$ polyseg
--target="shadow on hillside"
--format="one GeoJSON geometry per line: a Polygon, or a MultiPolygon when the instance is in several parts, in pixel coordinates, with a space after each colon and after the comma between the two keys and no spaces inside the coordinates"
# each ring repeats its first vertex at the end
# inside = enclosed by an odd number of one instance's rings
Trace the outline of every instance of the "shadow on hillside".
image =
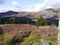
{"type": "Polygon", "coordinates": [[[48,22],[48,25],[54,25],[58,26],[59,21],[58,16],[54,16],[50,18],[47,18],[48,22]]]}
{"type": "MultiPolygon", "coordinates": [[[[0,24],[28,24],[35,25],[35,21],[32,21],[34,20],[25,16],[21,17],[10,16],[12,17],[2,17],[1,21],[0,19],[0,24]]],[[[50,18],[47,18],[48,24],[49,25],[54,25],[58,26],[58,21],[59,23],[58,16],[54,16],[50,18]]]]}
{"type": "Polygon", "coordinates": [[[23,17],[16,17],[15,20],[16,18],[16,23],[19,24],[33,24],[34,26],[35,22],[35,20],[34,22],[31,18],[23,17]]]}
{"type": "Polygon", "coordinates": [[[30,24],[34,25],[35,24],[35,20],[34,22],[31,18],[25,17],[17,17],[13,16],[11,17],[3,17],[3,20],[0,21],[0,24],[30,24]]]}
{"type": "Polygon", "coordinates": [[[0,13],[0,16],[6,16],[17,15],[18,13],[19,12],[9,11],[7,12],[0,13]]]}

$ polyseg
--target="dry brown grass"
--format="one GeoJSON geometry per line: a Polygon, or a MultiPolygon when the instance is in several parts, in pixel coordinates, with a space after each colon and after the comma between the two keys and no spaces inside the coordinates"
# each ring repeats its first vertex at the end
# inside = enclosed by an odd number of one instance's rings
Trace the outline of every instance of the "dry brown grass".
{"type": "MultiPolygon", "coordinates": [[[[28,25],[24,24],[23,25],[21,24],[3,24],[5,25],[0,25],[3,29],[4,31],[4,36],[5,40],[11,39],[15,36],[18,35],[26,35],[30,32],[36,29],[36,26],[34,25],[30,25],[26,24],[28,25]]],[[[39,29],[38,28],[36,35],[38,33],[43,37],[48,37],[48,39],[57,39],[58,32],[58,28],[55,26],[40,26],[39,29]]]]}

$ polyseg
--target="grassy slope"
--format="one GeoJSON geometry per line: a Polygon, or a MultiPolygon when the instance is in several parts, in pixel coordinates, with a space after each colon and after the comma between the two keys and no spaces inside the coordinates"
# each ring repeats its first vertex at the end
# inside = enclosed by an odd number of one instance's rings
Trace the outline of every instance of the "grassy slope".
{"type": "Polygon", "coordinates": [[[33,32],[32,32],[30,36],[26,38],[25,39],[22,43],[19,44],[21,45],[42,45],[39,39],[40,39],[40,36],[37,34],[33,32]]]}
{"type": "Polygon", "coordinates": [[[0,44],[4,45],[2,44],[4,44],[4,35],[2,34],[0,34],[0,44]]]}
{"type": "MultiPolygon", "coordinates": [[[[23,42],[18,45],[42,45],[40,41],[38,40],[41,39],[37,34],[38,33],[32,32],[30,36],[25,38],[23,42]]],[[[47,42],[52,44],[53,45],[57,45],[57,40],[52,40],[45,38],[41,38],[44,39],[47,41],[47,42]]],[[[0,37],[1,38],[3,38],[2,34],[0,37]]],[[[10,40],[8,40],[7,43],[9,43],[10,40]]],[[[51,29],[53,29],[52,27],[51,29]]],[[[8,45],[10,44],[6,44],[8,45]]],[[[55,29],[54,28],[54,30],[55,30],[55,29]]]]}

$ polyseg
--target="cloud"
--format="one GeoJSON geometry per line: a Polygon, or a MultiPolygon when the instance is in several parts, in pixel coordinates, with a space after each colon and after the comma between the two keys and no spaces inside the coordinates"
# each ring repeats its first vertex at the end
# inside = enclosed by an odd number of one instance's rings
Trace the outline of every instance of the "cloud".
{"type": "MultiPolygon", "coordinates": [[[[43,0],[43,2],[30,5],[25,8],[22,9],[21,6],[25,7],[23,6],[25,5],[21,5],[17,0],[11,0],[11,6],[8,8],[3,8],[5,7],[1,8],[0,6],[0,11],[5,11],[11,9],[9,10],[20,11],[29,11],[30,12],[35,11],[35,12],[46,9],[47,8],[60,8],[60,0],[43,0]]],[[[0,5],[5,3],[5,1],[4,0],[0,0],[0,5]]],[[[27,3],[28,5],[28,2],[27,3]]]]}
{"type": "Polygon", "coordinates": [[[4,4],[6,2],[4,0],[0,0],[0,4],[4,4]]]}
{"type": "Polygon", "coordinates": [[[60,4],[60,0],[45,0],[44,3],[45,1],[45,6],[48,7],[49,6],[54,7],[56,7],[57,4],[58,5],[59,2],[60,4]],[[54,5],[55,5],[55,6],[52,6],[54,5]]]}
{"type": "Polygon", "coordinates": [[[38,11],[48,8],[55,8],[59,7],[60,9],[60,0],[45,0],[41,3],[37,4],[28,6],[27,8],[23,9],[23,11],[31,11],[29,12],[34,11],[38,11]]]}
{"type": "Polygon", "coordinates": [[[12,1],[12,5],[15,6],[19,6],[20,4],[16,1],[12,1]]]}
{"type": "Polygon", "coordinates": [[[12,6],[14,7],[12,7],[14,11],[19,11],[23,8],[20,7],[20,3],[14,0],[12,2],[12,6]]]}
{"type": "Polygon", "coordinates": [[[0,8],[0,12],[5,12],[10,10],[6,8],[0,8]]]}

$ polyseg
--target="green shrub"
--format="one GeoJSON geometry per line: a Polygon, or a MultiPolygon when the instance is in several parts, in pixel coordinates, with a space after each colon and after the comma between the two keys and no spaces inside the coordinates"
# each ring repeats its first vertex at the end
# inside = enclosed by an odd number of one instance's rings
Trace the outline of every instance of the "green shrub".
{"type": "Polygon", "coordinates": [[[36,25],[39,26],[44,26],[48,24],[47,19],[45,19],[42,17],[41,17],[37,20],[36,25]]]}

